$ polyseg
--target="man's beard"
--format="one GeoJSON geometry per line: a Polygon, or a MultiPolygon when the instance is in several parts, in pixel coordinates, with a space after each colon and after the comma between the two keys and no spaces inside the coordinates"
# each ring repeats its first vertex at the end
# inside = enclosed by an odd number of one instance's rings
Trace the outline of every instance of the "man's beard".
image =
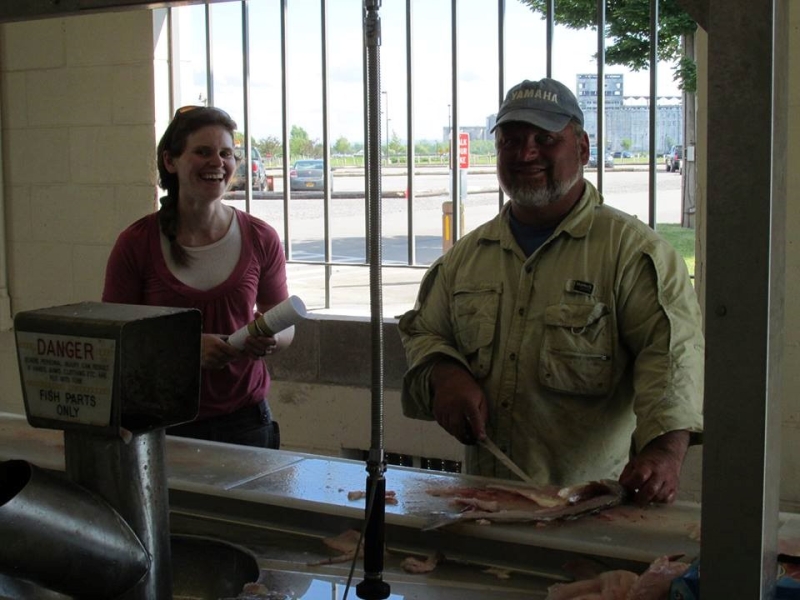
{"type": "Polygon", "coordinates": [[[536,187],[524,184],[512,186],[505,190],[506,194],[522,207],[533,208],[542,208],[555,203],[559,200],[577,183],[582,179],[582,174],[579,169],[572,178],[568,180],[556,181],[548,182],[546,186],[542,187],[536,187]]]}

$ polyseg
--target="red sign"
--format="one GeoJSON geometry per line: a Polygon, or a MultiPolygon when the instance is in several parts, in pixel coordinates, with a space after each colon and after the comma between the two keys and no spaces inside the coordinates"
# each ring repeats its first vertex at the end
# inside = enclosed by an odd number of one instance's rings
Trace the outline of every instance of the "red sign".
{"type": "Polygon", "coordinates": [[[459,145],[458,149],[459,161],[459,169],[468,169],[469,167],[470,146],[469,133],[459,133],[459,145]]]}

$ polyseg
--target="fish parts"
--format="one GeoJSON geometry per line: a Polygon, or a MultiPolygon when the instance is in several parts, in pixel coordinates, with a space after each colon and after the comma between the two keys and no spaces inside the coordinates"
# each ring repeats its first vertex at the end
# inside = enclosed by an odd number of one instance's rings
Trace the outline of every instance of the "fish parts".
{"type": "Polygon", "coordinates": [[[553,486],[536,487],[499,484],[488,484],[482,487],[451,487],[426,490],[428,494],[438,497],[449,497],[451,504],[462,509],[456,513],[441,514],[423,529],[427,530],[434,529],[456,522],[474,521],[503,523],[542,522],[574,519],[622,504],[627,498],[627,490],[615,480],[603,479],[578,485],[560,488],[553,486]]]}

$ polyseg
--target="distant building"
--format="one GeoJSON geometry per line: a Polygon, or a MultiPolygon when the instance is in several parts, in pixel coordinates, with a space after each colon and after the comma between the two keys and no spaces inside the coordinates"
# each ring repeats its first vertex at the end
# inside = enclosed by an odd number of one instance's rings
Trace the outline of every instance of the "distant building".
{"type": "MultiPolygon", "coordinates": [[[[613,152],[623,150],[623,141],[627,141],[630,145],[628,149],[634,152],[647,152],[649,148],[649,96],[624,96],[624,74],[605,74],[605,100],[604,125],[606,148],[613,152]]],[[[667,152],[672,145],[683,143],[683,113],[682,98],[678,96],[657,97],[656,124],[656,152],[661,153],[667,152]]],[[[584,129],[589,135],[591,143],[596,145],[597,127],[597,74],[577,74],[576,79],[576,97],[580,106],[584,113],[584,129]]]]}
{"type": "MultiPolygon", "coordinates": [[[[487,137],[488,129],[482,126],[460,126],[459,129],[461,133],[468,133],[471,140],[477,140],[494,139],[491,136],[487,137]]],[[[445,142],[449,140],[451,128],[449,127],[443,127],[442,141],[445,142]]]]}
{"type": "MultiPolygon", "coordinates": [[[[590,74],[577,74],[576,91],[576,97],[583,111],[585,112],[592,109],[597,110],[597,76],[590,74]]],[[[606,74],[605,79],[605,103],[606,108],[615,108],[622,107],[624,95],[624,76],[621,74],[606,74]]]]}
{"type": "MultiPolygon", "coordinates": [[[[629,142],[628,150],[635,152],[649,152],[649,96],[624,96],[624,74],[605,74],[605,101],[604,124],[606,147],[611,152],[622,151],[624,141],[629,142]]],[[[656,125],[656,151],[660,154],[667,152],[672,145],[683,143],[683,113],[682,98],[678,96],[666,96],[657,98],[656,125]]],[[[576,97],[584,114],[584,128],[588,135],[592,144],[596,144],[597,126],[597,102],[598,94],[596,74],[579,74],[576,78],[576,97]]],[[[487,134],[486,139],[493,139],[494,135],[489,133],[496,122],[496,113],[487,117],[485,130],[487,134]]]]}
{"type": "MultiPolygon", "coordinates": [[[[626,149],[632,152],[649,152],[650,108],[644,104],[637,106],[624,106],[606,109],[604,125],[606,148],[612,152],[620,151],[626,149]],[[622,145],[625,140],[629,143],[627,149],[622,145]]],[[[681,105],[658,105],[656,116],[656,151],[660,154],[667,152],[672,145],[682,143],[683,139],[683,111],[681,105]]],[[[596,146],[597,118],[597,109],[584,109],[584,129],[589,134],[590,142],[596,146]]]]}

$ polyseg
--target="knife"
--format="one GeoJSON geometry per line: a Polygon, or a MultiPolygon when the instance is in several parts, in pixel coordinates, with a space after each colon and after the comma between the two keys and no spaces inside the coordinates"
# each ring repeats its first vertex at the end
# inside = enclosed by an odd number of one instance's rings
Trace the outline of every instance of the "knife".
{"type": "Polygon", "coordinates": [[[496,445],[490,438],[487,437],[482,440],[479,443],[512,472],[525,482],[530,484],[534,484],[533,480],[503,452],[496,445]]]}

